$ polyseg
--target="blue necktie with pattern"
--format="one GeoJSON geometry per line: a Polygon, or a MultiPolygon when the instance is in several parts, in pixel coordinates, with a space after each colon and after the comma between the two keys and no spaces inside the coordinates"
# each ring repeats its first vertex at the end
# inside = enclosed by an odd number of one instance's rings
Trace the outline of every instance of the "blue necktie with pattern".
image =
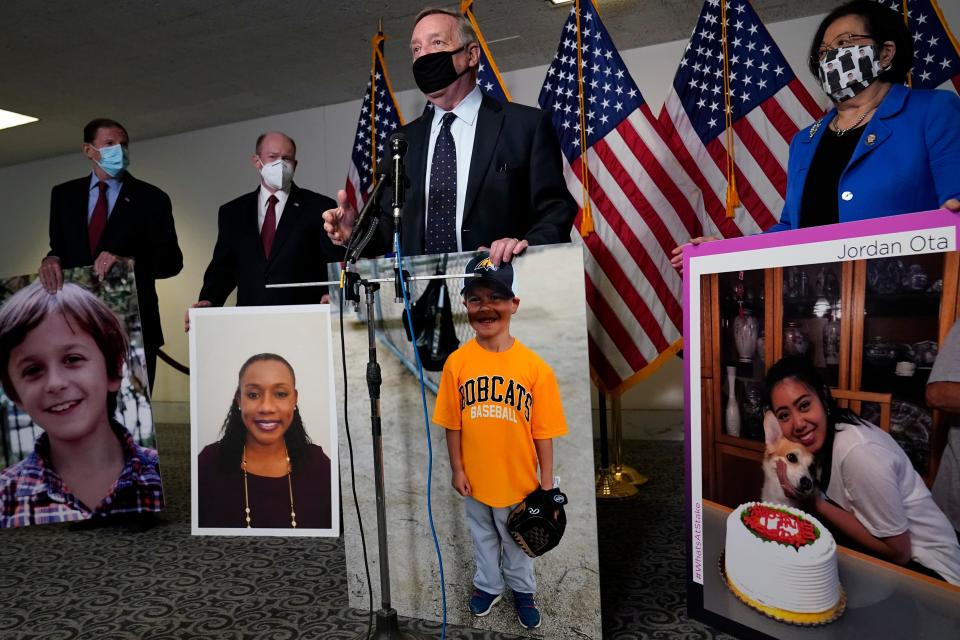
{"type": "Polygon", "coordinates": [[[450,128],[456,116],[453,112],[444,114],[440,131],[436,140],[432,158],[427,213],[427,223],[425,249],[425,254],[451,253],[457,251],[456,209],[457,205],[457,163],[455,143],[450,128]]]}

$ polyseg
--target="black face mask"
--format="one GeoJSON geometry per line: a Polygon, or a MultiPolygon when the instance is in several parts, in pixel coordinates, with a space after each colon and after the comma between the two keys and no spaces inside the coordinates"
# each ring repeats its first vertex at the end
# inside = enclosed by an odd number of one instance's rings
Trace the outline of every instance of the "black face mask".
{"type": "Polygon", "coordinates": [[[462,72],[458,73],[452,59],[455,54],[464,51],[465,46],[458,49],[449,51],[440,51],[423,55],[414,61],[412,69],[416,84],[424,94],[430,94],[442,90],[449,86],[469,70],[469,66],[462,72]]]}

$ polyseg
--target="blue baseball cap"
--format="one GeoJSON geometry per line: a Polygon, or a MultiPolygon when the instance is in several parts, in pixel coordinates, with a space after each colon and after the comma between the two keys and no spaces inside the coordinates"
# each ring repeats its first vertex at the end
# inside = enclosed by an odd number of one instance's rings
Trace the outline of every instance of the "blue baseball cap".
{"type": "Polygon", "coordinates": [[[464,286],[460,293],[465,296],[469,290],[478,285],[484,285],[497,292],[512,298],[516,297],[512,289],[514,276],[511,262],[502,262],[499,267],[493,264],[488,253],[482,253],[469,261],[465,270],[465,275],[474,277],[465,277],[464,286]]]}

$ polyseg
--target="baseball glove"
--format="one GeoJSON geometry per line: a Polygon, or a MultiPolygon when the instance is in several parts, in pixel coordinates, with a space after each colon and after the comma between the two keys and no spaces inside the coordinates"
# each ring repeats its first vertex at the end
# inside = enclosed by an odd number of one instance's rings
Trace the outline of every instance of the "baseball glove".
{"type": "Polygon", "coordinates": [[[566,521],[564,506],[567,502],[567,497],[557,488],[546,491],[539,487],[514,508],[507,519],[507,530],[518,545],[529,557],[537,557],[558,546],[565,529],[566,521]]]}

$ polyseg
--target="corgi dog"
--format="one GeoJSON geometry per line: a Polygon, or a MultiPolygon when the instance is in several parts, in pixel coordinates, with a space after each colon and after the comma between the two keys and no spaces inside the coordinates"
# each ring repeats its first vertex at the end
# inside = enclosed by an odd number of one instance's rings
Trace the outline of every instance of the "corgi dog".
{"type": "Polygon", "coordinates": [[[776,416],[769,410],[765,412],[763,424],[766,446],[762,465],[764,477],[761,499],[766,502],[782,504],[795,507],[800,506],[797,500],[785,494],[777,473],[777,462],[782,461],[785,465],[787,478],[796,495],[802,498],[812,495],[816,488],[816,465],[814,455],[801,444],[792,442],[785,438],[776,416]]]}

